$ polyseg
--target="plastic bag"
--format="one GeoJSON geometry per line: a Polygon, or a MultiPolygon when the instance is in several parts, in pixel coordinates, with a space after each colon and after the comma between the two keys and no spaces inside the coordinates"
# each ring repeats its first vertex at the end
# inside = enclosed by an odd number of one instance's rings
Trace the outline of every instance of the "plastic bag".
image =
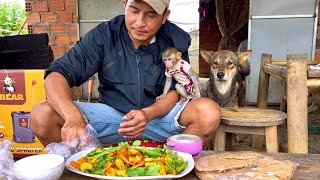
{"type": "Polygon", "coordinates": [[[101,147],[101,144],[97,138],[96,139],[97,134],[94,128],[89,124],[88,124],[86,128],[86,132],[85,136],[87,137],[81,137],[71,142],[51,143],[46,146],[46,152],[50,154],[57,154],[62,156],[66,159],[67,159],[74,154],[78,152],[86,149],[91,148],[101,147]],[[83,139],[87,139],[87,142],[84,142],[80,140],[83,139]]]}
{"type": "Polygon", "coordinates": [[[12,171],[11,171],[13,167],[14,162],[12,152],[11,154],[10,148],[13,144],[12,142],[8,140],[3,140],[5,141],[0,141],[0,179],[6,180],[10,180],[13,179],[14,176],[12,171]]]}

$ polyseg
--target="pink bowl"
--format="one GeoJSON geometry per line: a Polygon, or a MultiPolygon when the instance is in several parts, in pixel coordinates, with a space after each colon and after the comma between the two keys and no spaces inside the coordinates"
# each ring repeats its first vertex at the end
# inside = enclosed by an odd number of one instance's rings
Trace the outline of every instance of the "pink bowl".
{"type": "Polygon", "coordinates": [[[180,135],[175,135],[168,138],[166,144],[169,150],[171,150],[183,152],[191,154],[194,158],[195,157],[202,151],[203,142],[202,138],[201,138],[198,136],[190,134],[178,134],[180,135]]]}

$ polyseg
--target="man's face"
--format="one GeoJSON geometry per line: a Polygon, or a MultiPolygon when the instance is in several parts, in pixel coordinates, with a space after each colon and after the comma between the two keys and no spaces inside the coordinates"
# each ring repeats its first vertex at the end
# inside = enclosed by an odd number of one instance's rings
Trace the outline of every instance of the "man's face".
{"type": "Polygon", "coordinates": [[[126,1],[124,0],[125,10],[125,23],[128,30],[129,35],[135,46],[137,48],[142,45],[148,45],[153,37],[157,32],[160,28],[161,26],[166,20],[169,14],[169,10],[164,14],[157,14],[152,7],[143,1],[141,0],[128,0],[126,1]]]}

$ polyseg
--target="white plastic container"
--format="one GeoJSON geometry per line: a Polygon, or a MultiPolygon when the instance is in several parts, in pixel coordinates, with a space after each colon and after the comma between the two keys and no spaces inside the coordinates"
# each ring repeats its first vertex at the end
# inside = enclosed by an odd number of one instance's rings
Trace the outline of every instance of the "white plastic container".
{"type": "Polygon", "coordinates": [[[42,154],[38,155],[35,155],[31,156],[21,159],[14,163],[13,168],[13,173],[16,179],[19,180],[56,180],[60,178],[64,170],[64,157],[54,154],[42,154]]]}

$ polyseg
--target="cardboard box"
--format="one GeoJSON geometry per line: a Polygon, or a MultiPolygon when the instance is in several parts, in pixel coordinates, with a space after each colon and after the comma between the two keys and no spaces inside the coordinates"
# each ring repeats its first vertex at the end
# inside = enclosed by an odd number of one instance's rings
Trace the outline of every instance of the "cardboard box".
{"type": "Polygon", "coordinates": [[[5,139],[15,142],[11,149],[11,151],[16,158],[22,157],[35,154],[44,154],[45,150],[44,147],[31,131],[30,122],[30,113],[35,105],[41,101],[46,99],[43,76],[44,74],[44,70],[0,70],[0,141],[5,139]]]}

